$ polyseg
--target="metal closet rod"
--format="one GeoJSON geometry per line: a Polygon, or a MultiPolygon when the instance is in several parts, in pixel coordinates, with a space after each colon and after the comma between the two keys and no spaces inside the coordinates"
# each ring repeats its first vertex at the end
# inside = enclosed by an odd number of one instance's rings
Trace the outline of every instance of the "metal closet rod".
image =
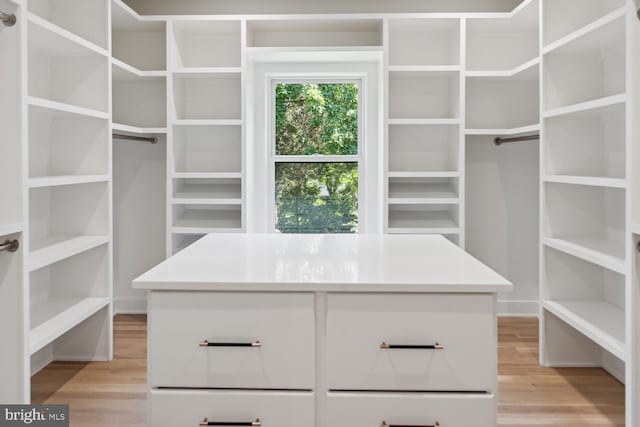
{"type": "Polygon", "coordinates": [[[494,144],[498,146],[503,145],[501,144],[508,143],[526,141],[539,140],[540,137],[539,134],[534,134],[532,135],[523,136],[517,137],[508,137],[506,138],[502,137],[498,137],[494,138],[494,144]]]}
{"type": "Polygon", "coordinates": [[[127,140],[144,142],[148,142],[152,144],[156,144],[157,142],[157,138],[153,137],[147,137],[128,135],[113,133],[113,135],[112,135],[114,139],[127,140]]]}
{"type": "Polygon", "coordinates": [[[10,27],[16,24],[17,19],[15,14],[8,14],[0,11],[0,21],[6,26],[10,27]]]}

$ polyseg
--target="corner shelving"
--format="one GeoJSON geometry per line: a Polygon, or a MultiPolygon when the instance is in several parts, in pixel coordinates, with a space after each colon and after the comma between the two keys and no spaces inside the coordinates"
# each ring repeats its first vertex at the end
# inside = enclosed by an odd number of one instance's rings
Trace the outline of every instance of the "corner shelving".
{"type": "Polygon", "coordinates": [[[112,73],[113,82],[112,87],[113,121],[121,125],[144,129],[155,129],[166,128],[167,121],[166,116],[166,77],[157,71],[152,73],[146,72],[137,73],[126,67],[122,67],[118,62],[113,62],[112,73]]]}
{"type": "Polygon", "coordinates": [[[28,9],[20,22],[26,24],[25,42],[25,95],[22,99],[25,123],[22,139],[25,166],[22,172],[22,190],[25,201],[24,224],[25,240],[23,244],[26,311],[22,313],[25,327],[26,369],[24,381],[25,395],[29,399],[29,376],[54,360],[70,360],[81,361],[110,360],[112,356],[111,211],[111,98],[108,18],[109,4],[107,0],[34,0],[28,2],[28,9]]]}
{"type": "Polygon", "coordinates": [[[50,101],[101,112],[106,114],[108,110],[108,70],[106,66],[109,60],[106,54],[96,52],[76,40],[71,40],[52,28],[39,24],[40,20],[34,20],[30,19],[28,25],[28,43],[29,75],[28,92],[30,96],[50,101]]]}
{"type": "Polygon", "coordinates": [[[541,271],[541,303],[542,307],[540,353],[543,366],[600,366],[627,383],[627,421],[629,425],[633,412],[636,378],[628,375],[633,369],[620,370],[624,364],[635,364],[630,320],[631,271],[628,256],[632,240],[627,208],[630,201],[629,160],[631,138],[629,122],[632,101],[627,84],[632,40],[627,34],[628,8],[632,3],[621,0],[543,0],[543,39],[541,76],[542,112],[541,271]]]}
{"type": "Polygon", "coordinates": [[[575,112],[607,105],[617,101],[615,97],[625,95],[625,69],[626,65],[625,54],[626,39],[625,34],[625,13],[618,13],[611,19],[587,32],[580,31],[564,43],[555,45],[545,50],[544,61],[544,100],[543,107],[546,116],[557,115],[561,113],[575,112]],[[570,108],[566,111],[562,111],[566,107],[570,108]]]}
{"type": "Polygon", "coordinates": [[[520,68],[530,66],[539,55],[539,0],[526,0],[512,15],[505,17],[468,19],[466,33],[466,70],[474,72],[517,72],[520,68]]]}
{"type": "Polygon", "coordinates": [[[28,5],[29,12],[78,36],[106,50],[108,45],[107,34],[107,6],[104,0],[66,0],[63,2],[56,0],[29,0],[28,5]]]}
{"type": "Polygon", "coordinates": [[[532,66],[512,76],[506,77],[497,76],[491,77],[482,77],[470,76],[467,72],[466,91],[466,118],[467,134],[478,134],[480,129],[488,129],[494,134],[502,134],[507,132],[511,134],[523,133],[535,129],[539,121],[539,70],[537,66],[532,66]]]}
{"type": "Polygon", "coordinates": [[[156,21],[142,20],[140,16],[121,0],[111,0],[112,4],[111,13],[112,39],[112,56],[119,61],[139,71],[162,71],[167,70],[166,59],[166,23],[162,20],[156,21]]]}

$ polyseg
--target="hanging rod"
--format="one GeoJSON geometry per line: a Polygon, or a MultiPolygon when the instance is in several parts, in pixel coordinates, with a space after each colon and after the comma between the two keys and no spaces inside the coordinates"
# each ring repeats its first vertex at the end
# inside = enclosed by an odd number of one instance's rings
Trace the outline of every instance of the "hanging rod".
{"type": "Polygon", "coordinates": [[[0,244],[0,252],[5,252],[3,251],[12,252],[16,252],[19,248],[19,241],[17,240],[6,240],[5,242],[0,244]]]}
{"type": "Polygon", "coordinates": [[[0,11],[0,20],[5,26],[10,27],[15,25],[17,20],[15,14],[8,14],[0,11]]]}
{"type": "Polygon", "coordinates": [[[505,143],[508,143],[526,141],[539,140],[539,134],[533,134],[535,135],[531,135],[516,137],[496,137],[494,140],[494,145],[499,146],[505,143]]]}
{"type": "Polygon", "coordinates": [[[114,139],[127,140],[135,141],[148,142],[152,144],[156,144],[157,142],[157,138],[153,137],[147,137],[128,135],[113,133],[113,135],[112,135],[114,139]]]}

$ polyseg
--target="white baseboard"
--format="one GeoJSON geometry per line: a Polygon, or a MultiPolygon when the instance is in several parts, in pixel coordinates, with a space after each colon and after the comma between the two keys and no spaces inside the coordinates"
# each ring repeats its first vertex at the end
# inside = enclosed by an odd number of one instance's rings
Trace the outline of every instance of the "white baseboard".
{"type": "Polygon", "coordinates": [[[539,301],[521,300],[512,301],[506,300],[498,301],[498,315],[501,317],[539,317],[539,301]]]}
{"type": "Polygon", "coordinates": [[[115,298],[114,300],[113,309],[114,315],[119,314],[147,314],[147,298],[115,298]]]}

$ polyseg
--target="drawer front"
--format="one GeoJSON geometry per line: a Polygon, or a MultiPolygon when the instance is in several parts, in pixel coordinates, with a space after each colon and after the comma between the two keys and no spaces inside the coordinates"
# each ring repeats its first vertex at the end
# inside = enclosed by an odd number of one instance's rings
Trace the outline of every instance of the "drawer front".
{"type": "Polygon", "coordinates": [[[314,398],[311,392],[290,393],[276,392],[206,391],[161,391],[153,390],[151,394],[151,420],[150,425],[154,427],[197,427],[201,425],[234,425],[272,427],[297,427],[314,425],[314,398]]]}
{"type": "Polygon", "coordinates": [[[151,387],[299,389],[312,389],[314,385],[315,357],[314,296],[310,294],[193,292],[187,293],[152,292],[150,299],[150,341],[151,387]]]}
{"type": "Polygon", "coordinates": [[[328,400],[327,426],[336,427],[403,427],[407,426],[418,427],[439,426],[446,427],[496,427],[496,404],[494,395],[482,394],[459,394],[395,393],[391,394],[379,393],[330,393],[328,400]]]}
{"type": "Polygon", "coordinates": [[[417,391],[493,391],[497,381],[497,347],[495,305],[494,296],[487,294],[424,294],[418,295],[336,294],[328,296],[327,341],[327,366],[328,386],[330,390],[394,390],[417,391]]]}

